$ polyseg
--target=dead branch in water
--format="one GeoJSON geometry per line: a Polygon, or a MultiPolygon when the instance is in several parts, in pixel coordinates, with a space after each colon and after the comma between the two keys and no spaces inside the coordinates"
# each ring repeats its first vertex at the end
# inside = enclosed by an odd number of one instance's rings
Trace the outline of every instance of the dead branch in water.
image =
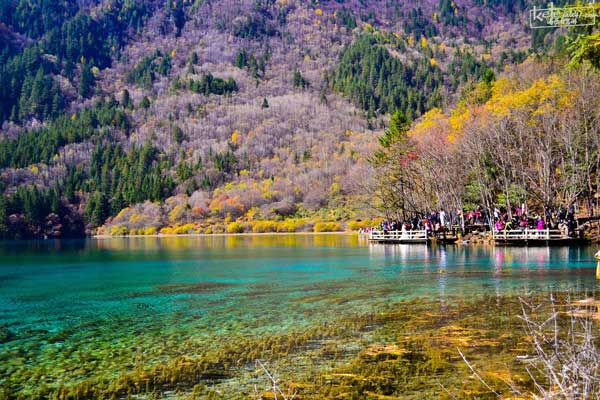
{"type": "MultiPolygon", "coordinates": [[[[548,301],[536,304],[524,297],[520,297],[521,313],[519,317],[523,322],[525,332],[532,341],[532,355],[516,357],[527,364],[525,368],[538,392],[527,395],[539,400],[588,400],[600,398],[600,355],[594,334],[593,316],[597,311],[582,310],[582,307],[597,307],[599,303],[595,301],[572,302],[569,295],[564,306],[559,305],[555,296],[551,294],[548,301]]],[[[458,349],[459,354],[478,380],[498,397],[502,397],[497,391],[491,388],[469,362],[462,352],[458,349]]],[[[518,388],[510,382],[506,382],[512,393],[522,395],[518,388]]]]}
{"type": "MultiPolygon", "coordinates": [[[[293,400],[297,395],[296,391],[292,391],[292,387],[288,387],[285,393],[281,388],[281,384],[279,378],[276,373],[276,371],[270,372],[266,367],[260,360],[256,360],[255,362],[257,369],[260,368],[269,381],[269,389],[273,395],[274,400],[293,400]]],[[[254,386],[255,394],[257,399],[262,400],[263,398],[259,392],[257,386],[254,386]]]]}

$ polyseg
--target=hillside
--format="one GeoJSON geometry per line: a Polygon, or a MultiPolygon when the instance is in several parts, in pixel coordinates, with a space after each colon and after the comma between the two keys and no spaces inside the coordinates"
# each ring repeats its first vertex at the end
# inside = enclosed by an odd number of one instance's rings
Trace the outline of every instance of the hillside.
{"type": "Polygon", "coordinates": [[[0,4],[0,33],[3,37],[0,60],[0,93],[2,196],[0,204],[0,231],[4,237],[55,237],[84,235],[103,225],[99,233],[209,232],[313,229],[315,222],[332,221],[319,229],[339,229],[342,223],[371,216],[370,193],[374,173],[367,159],[376,151],[391,112],[401,111],[410,122],[435,107],[452,108],[466,87],[512,64],[521,63],[534,48],[551,46],[553,37],[526,30],[526,3],[497,1],[429,2],[331,1],[242,1],[178,0],[171,2],[119,0],[55,3],[19,0],[0,4]]]}

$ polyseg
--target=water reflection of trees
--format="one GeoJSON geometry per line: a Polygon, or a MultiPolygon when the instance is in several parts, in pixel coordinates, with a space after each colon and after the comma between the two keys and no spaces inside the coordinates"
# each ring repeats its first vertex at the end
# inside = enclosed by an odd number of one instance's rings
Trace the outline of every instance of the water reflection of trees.
{"type": "Polygon", "coordinates": [[[397,271],[398,275],[416,274],[420,273],[427,276],[421,285],[428,285],[432,282],[436,282],[442,296],[451,285],[455,294],[464,293],[464,287],[469,285],[492,287],[499,297],[504,288],[527,291],[536,288],[558,288],[562,286],[588,286],[594,283],[592,269],[595,265],[592,248],[579,246],[551,247],[545,246],[533,247],[458,246],[412,245],[382,245],[372,244],[369,248],[371,257],[384,257],[384,264],[397,271]]]}
{"type": "Polygon", "coordinates": [[[211,249],[250,248],[291,247],[355,247],[359,245],[359,238],[355,235],[323,234],[256,234],[254,235],[216,235],[194,236],[157,236],[99,239],[93,242],[96,248],[114,251],[156,251],[160,250],[177,251],[211,249]]]}

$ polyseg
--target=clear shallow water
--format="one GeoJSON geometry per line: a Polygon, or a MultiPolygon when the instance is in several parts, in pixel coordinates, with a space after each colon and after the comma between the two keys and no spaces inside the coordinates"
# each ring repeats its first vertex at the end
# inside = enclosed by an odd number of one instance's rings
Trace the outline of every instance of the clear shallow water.
{"type": "Polygon", "coordinates": [[[254,236],[146,238],[51,242],[0,243],[0,323],[11,338],[0,345],[0,385],[15,390],[44,383],[51,385],[96,374],[114,376],[140,363],[155,363],[180,354],[198,354],[236,337],[262,337],[323,323],[359,313],[369,313],[388,303],[413,298],[424,298],[445,303],[485,295],[503,296],[533,290],[595,287],[595,247],[533,247],[529,248],[407,245],[371,245],[353,235],[258,235],[254,236]],[[20,376],[35,375],[27,384],[7,386],[8,376],[16,373],[20,376]]]}

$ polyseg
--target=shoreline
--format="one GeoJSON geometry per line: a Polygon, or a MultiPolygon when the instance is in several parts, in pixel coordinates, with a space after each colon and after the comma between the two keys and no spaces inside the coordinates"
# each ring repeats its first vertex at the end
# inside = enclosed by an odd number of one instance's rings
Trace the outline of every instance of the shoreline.
{"type": "MultiPolygon", "coordinates": [[[[192,237],[208,238],[209,237],[240,237],[263,236],[315,236],[319,235],[336,236],[357,236],[359,239],[364,236],[364,240],[368,241],[367,235],[354,231],[337,231],[335,232],[263,232],[223,233],[216,233],[212,234],[198,233],[176,234],[174,233],[146,235],[109,235],[105,234],[101,235],[91,235],[86,239],[101,240],[119,239],[130,238],[155,238],[159,239],[163,238],[192,237]]],[[[494,246],[498,245],[494,241],[489,239],[479,238],[480,239],[459,240],[452,244],[458,246],[494,246]]],[[[581,243],[585,245],[591,245],[599,243],[592,239],[581,243]]]]}
{"type": "Polygon", "coordinates": [[[117,238],[160,238],[183,237],[228,237],[259,236],[274,236],[293,235],[304,236],[327,235],[338,235],[361,236],[358,232],[346,231],[340,231],[338,232],[266,232],[256,233],[252,232],[236,233],[219,233],[211,234],[199,233],[177,234],[171,233],[167,234],[139,235],[93,235],[88,238],[102,240],[117,238]]]}

